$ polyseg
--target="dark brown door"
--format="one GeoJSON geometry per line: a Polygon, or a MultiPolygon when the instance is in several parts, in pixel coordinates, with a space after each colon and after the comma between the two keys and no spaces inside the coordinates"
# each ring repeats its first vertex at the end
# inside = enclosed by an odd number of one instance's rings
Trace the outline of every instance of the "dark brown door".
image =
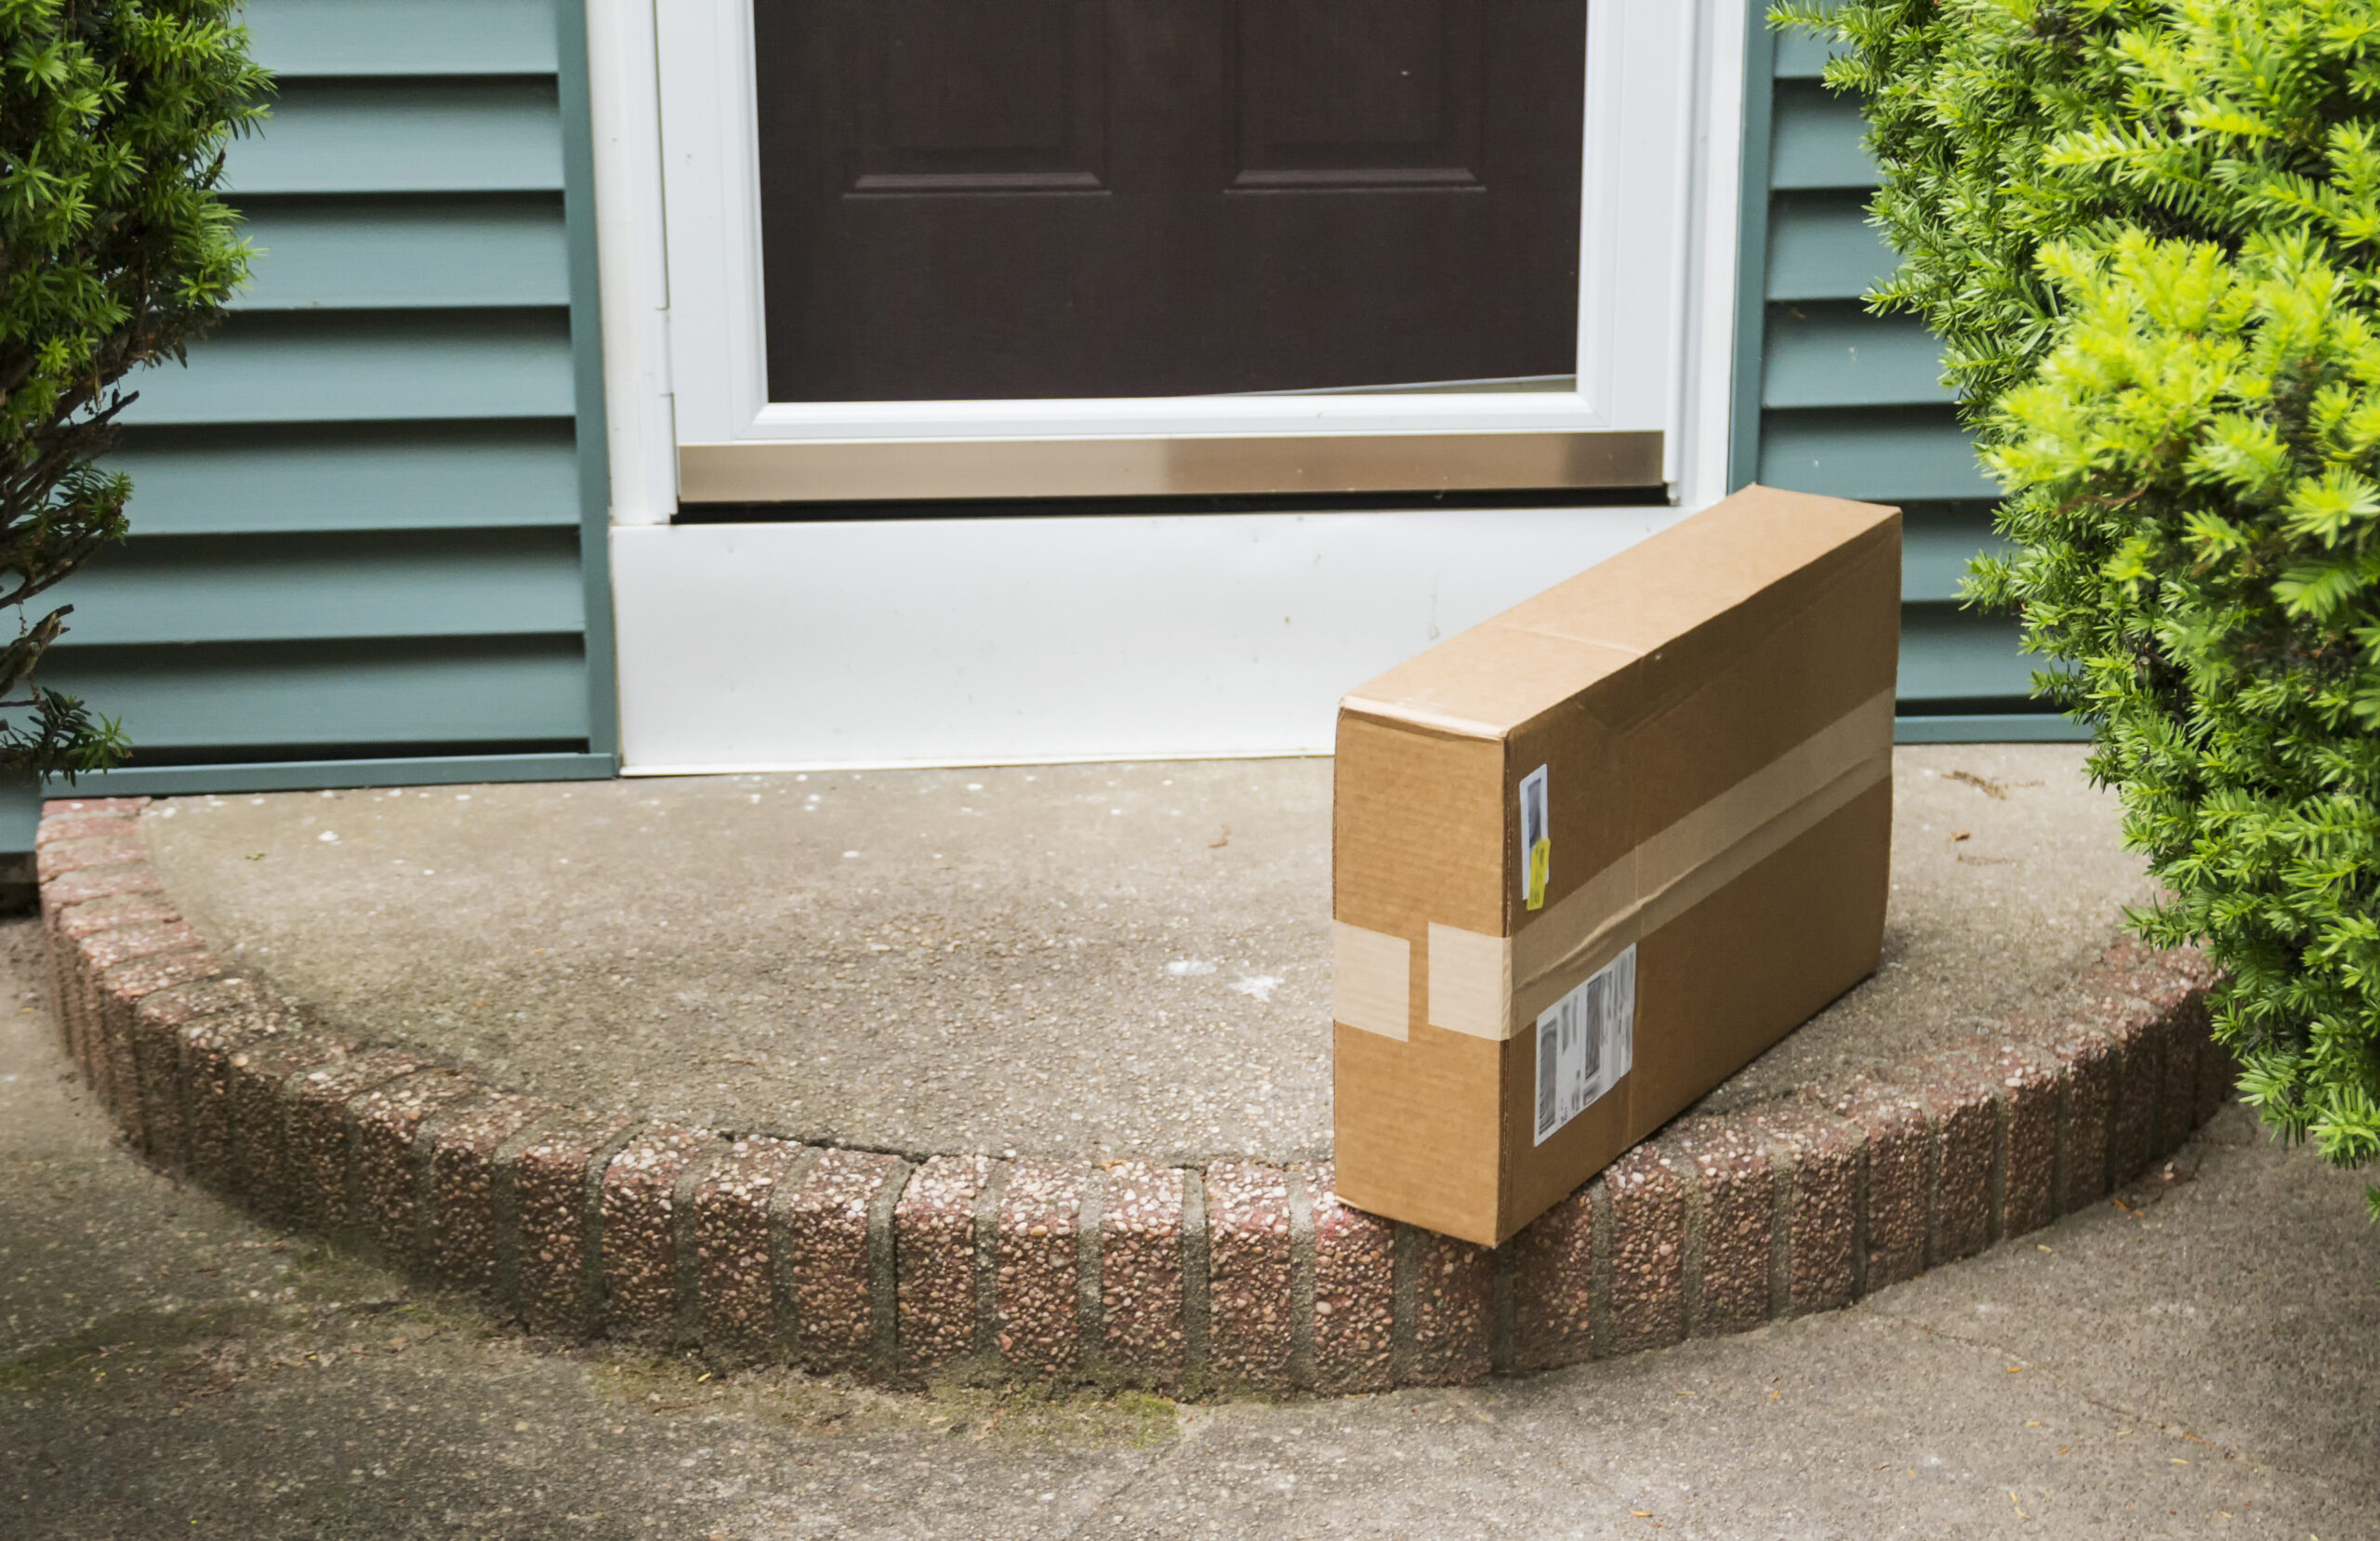
{"type": "Polygon", "coordinates": [[[1574,367],[1586,0],[757,0],[756,27],[768,367],[774,401],[1151,396],[1351,387],[1568,374],[1574,367]]]}

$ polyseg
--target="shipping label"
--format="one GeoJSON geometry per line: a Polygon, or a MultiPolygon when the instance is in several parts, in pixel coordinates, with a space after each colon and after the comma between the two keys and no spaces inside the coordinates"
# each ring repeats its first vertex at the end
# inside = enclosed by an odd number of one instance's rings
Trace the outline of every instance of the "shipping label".
{"type": "Polygon", "coordinates": [[[1603,1096],[1627,1073],[1632,1063],[1637,947],[1633,944],[1537,1019],[1535,1142],[1540,1145],[1603,1096]]]}

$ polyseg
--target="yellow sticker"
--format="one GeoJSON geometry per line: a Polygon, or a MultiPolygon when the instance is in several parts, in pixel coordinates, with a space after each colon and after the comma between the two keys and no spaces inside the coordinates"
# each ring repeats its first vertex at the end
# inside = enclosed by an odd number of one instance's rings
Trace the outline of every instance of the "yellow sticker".
{"type": "Polygon", "coordinates": [[[1542,765],[1523,779],[1518,789],[1522,850],[1526,856],[1525,902],[1528,911],[1540,910],[1545,902],[1550,876],[1550,827],[1547,791],[1548,768],[1542,765]]]}

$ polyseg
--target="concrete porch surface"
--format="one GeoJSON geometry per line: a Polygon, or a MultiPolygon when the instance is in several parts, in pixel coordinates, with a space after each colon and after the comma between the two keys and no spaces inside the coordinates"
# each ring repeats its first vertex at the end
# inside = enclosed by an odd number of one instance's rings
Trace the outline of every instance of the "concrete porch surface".
{"type": "MultiPolygon", "coordinates": [[[[224,958],[311,1006],[342,1036],[425,1047],[507,1086],[571,1105],[887,1151],[1197,1163],[1221,1155],[1313,1161],[1329,1153],[1329,761],[1316,759],[779,775],[172,799],[144,821],[168,889],[224,958]]],[[[2149,896],[2138,861],[2119,848],[2112,797],[2086,784],[2081,745],[1944,745],[1897,750],[1894,884],[1883,970],[1709,1098],[1714,1113],[1781,1094],[1833,1072],[1907,1060],[2061,985],[2114,937],[2122,905],[2149,896]]]]}
{"type": "Polygon", "coordinates": [[[2043,1535],[2355,1541],[2380,1510],[2380,1233],[2362,1218],[2360,1179],[2267,1142],[2235,1106],[2140,1186],[2052,1226],[1836,1311],[1631,1357],[1461,1389],[1182,1405],[1142,1393],[1040,1399],[954,1389],[893,1393],[777,1367],[724,1375],[612,1343],[573,1348],[522,1339],[461,1297],[429,1291],[279,1231],[139,1163],[60,1051],[45,1009],[37,929],[0,926],[0,1534],[29,1541],[184,1537],[627,1541],[1169,1541],[1180,1537],[1526,1537],[1532,1541],[1856,1541],[2043,1535]]]}
{"type": "MultiPolygon", "coordinates": [[[[198,1535],[866,1537],[1440,1536],[1804,1538],[1989,1535],[2354,1537],[2370,1528],[2380,1351],[2380,1233],[2363,1220],[2360,1179],[2268,1143],[2235,1106],[2110,1201],[1831,1311],[1474,1388],[1179,1403],[1142,1391],[894,1390],[774,1365],[731,1372],[625,1345],[525,1340],[463,1295],[430,1290],[253,1219],[126,1152],[45,1020],[35,928],[0,927],[0,1534],[38,1537],[198,1535]]],[[[1326,1141],[1327,765],[1297,762],[870,775],[178,800],[141,820],[169,888],[219,947],[357,1037],[403,1036],[557,1100],[922,1149],[1299,1155],[1326,1141]]],[[[2069,747],[1904,749],[1887,968],[1714,1095],[1728,1105],[1915,1051],[2054,988],[2099,950],[2143,881],[2069,747]]]]}

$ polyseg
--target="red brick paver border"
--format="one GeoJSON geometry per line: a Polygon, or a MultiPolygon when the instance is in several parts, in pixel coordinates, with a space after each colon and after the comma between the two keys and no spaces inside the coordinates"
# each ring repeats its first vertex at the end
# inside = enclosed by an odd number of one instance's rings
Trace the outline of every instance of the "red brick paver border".
{"type": "Polygon", "coordinates": [[[1101,1350],[1103,1363],[1112,1372],[1157,1383],[1177,1381],[1186,1368],[1184,1231],[1184,1172],[1126,1161],[1105,1169],[1100,1234],[1101,1350]]]}
{"type": "Polygon", "coordinates": [[[1396,1329],[1395,1253],[1397,1230],[1393,1223],[1339,1202],[1332,1182],[1332,1169],[1327,1163],[1311,1173],[1315,1259],[1314,1307],[1314,1386],[1329,1392],[1382,1391],[1394,1384],[1396,1329]]]}
{"type": "Polygon", "coordinates": [[[2058,995],[1968,1039],[1887,1071],[1853,1073],[1732,1114],[1687,1118],[1643,1144],[1494,1251],[1377,1218],[1338,1200],[1329,1164],[1287,1168],[1227,1160],[1197,1170],[1136,1163],[1017,1163],[822,1148],[555,1107],[403,1048],[340,1044],[226,968],[178,913],[148,859],[140,798],[53,801],[38,836],[43,921],[60,1028],[72,1055],[138,1153],[273,1215],[366,1247],[430,1282],[487,1293],[535,1329],[701,1348],[729,1363],[765,1358],[912,1381],[982,1363],[1031,1376],[1355,1393],[1572,1363],[1830,1309],[2095,1203],[2176,1146],[2228,1098],[2237,1067],[2209,1038],[2202,959],[2119,944],[2058,995]]]}
{"type": "Polygon", "coordinates": [[[922,1165],[907,1185],[895,1209],[898,1333],[904,1372],[913,1376],[930,1376],[976,1358],[979,1352],[980,1269],[989,1261],[978,1257],[977,1208],[992,1178],[993,1165],[986,1157],[938,1156],[922,1165]]]}
{"type": "Polygon", "coordinates": [[[1209,1355],[1210,1366],[1226,1381],[1272,1390],[1288,1387],[1293,1350],[1291,1229],[1289,1174],[1276,1168],[1237,1163],[1217,1163],[1206,1172],[1209,1266],[1209,1355]]]}

